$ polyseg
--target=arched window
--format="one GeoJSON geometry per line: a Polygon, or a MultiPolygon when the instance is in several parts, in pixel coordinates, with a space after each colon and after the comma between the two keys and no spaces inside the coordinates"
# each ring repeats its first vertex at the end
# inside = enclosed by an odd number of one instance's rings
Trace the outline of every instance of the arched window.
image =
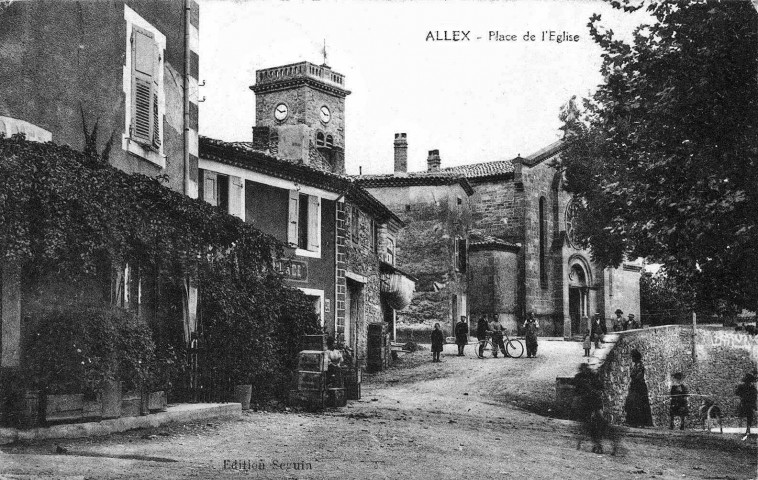
{"type": "Polygon", "coordinates": [[[540,279],[541,287],[546,289],[548,285],[547,266],[546,257],[547,223],[545,208],[545,198],[540,196],[539,203],[539,259],[540,279]]]}
{"type": "Polygon", "coordinates": [[[269,138],[269,145],[272,146],[278,146],[279,140],[279,136],[277,131],[273,129],[270,133],[269,138]]]}
{"type": "Polygon", "coordinates": [[[316,135],[316,146],[319,147],[324,147],[325,143],[325,140],[324,133],[319,131],[316,135]]]}
{"type": "Polygon", "coordinates": [[[326,138],[326,147],[328,148],[332,148],[333,146],[333,139],[332,135],[327,135],[326,138]]]}

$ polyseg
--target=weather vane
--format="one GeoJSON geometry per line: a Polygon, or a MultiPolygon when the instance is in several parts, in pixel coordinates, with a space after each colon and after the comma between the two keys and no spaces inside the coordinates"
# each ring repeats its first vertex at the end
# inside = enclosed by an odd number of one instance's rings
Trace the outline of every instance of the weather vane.
{"type": "Polygon", "coordinates": [[[327,56],[326,43],[324,38],[324,41],[322,51],[323,59],[323,63],[322,65],[326,66],[327,64],[327,56]]]}

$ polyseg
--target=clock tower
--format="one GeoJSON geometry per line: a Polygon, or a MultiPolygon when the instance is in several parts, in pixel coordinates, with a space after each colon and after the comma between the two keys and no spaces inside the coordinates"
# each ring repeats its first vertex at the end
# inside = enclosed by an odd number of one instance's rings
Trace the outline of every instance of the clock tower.
{"type": "Polygon", "coordinates": [[[252,131],[254,148],[268,150],[272,155],[291,162],[307,164],[315,168],[339,174],[344,173],[344,147],[345,129],[344,109],[345,99],[351,92],[345,89],[343,75],[335,72],[328,66],[303,62],[256,71],[256,83],[250,87],[256,95],[256,124],[252,131]]]}

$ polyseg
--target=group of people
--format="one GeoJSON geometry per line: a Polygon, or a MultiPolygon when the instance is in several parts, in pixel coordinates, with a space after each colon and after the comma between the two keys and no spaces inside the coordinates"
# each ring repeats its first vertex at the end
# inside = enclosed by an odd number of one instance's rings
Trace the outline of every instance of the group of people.
{"type": "MultiPolygon", "coordinates": [[[[746,430],[744,440],[746,440],[751,433],[751,427],[755,419],[755,411],[758,400],[758,390],[755,385],[756,381],[756,375],[752,373],[748,373],[744,375],[741,383],[735,388],[735,394],[738,398],[739,402],[737,410],[737,416],[746,419],[746,430]]],[[[675,423],[675,419],[679,419],[680,424],[679,429],[684,431],[686,417],[690,415],[689,404],[689,398],[690,394],[687,386],[683,383],[684,376],[680,371],[672,375],[672,385],[670,391],[670,402],[669,413],[670,419],[669,428],[673,430],[675,423]]],[[[715,405],[711,398],[704,405],[711,406],[715,405]]]]}
{"type": "MultiPolygon", "coordinates": [[[[607,328],[606,323],[599,311],[596,311],[591,320],[588,328],[585,332],[583,339],[584,356],[589,358],[591,349],[593,342],[596,349],[600,347],[600,342],[602,341],[603,335],[607,334],[607,328]]],[[[641,328],[641,323],[636,319],[634,314],[629,314],[627,319],[623,317],[623,312],[620,308],[615,311],[616,317],[613,321],[613,331],[623,331],[631,329],[637,329],[641,328]]]]}
{"type": "Polygon", "coordinates": [[[625,331],[631,329],[637,329],[641,328],[641,324],[635,317],[635,315],[630,313],[627,318],[623,318],[623,312],[620,308],[615,311],[616,318],[613,321],[613,331],[625,331]]]}
{"type": "MultiPolygon", "coordinates": [[[[602,452],[601,440],[605,437],[612,438],[614,450],[616,450],[618,437],[603,416],[602,384],[589,365],[582,363],[573,381],[576,393],[574,409],[579,412],[585,431],[593,441],[593,452],[602,452]]],[[[630,380],[627,398],[624,405],[625,423],[632,427],[645,427],[654,425],[645,376],[645,367],[642,361],[642,354],[634,348],[631,352],[632,364],[630,370],[630,380]]],[[[678,372],[673,374],[669,397],[669,428],[674,429],[675,420],[679,419],[679,429],[684,430],[686,417],[690,415],[689,402],[690,393],[684,382],[684,373],[678,372]]],[[[737,416],[746,420],[745,441],[750,434],[752,425],[755,420],[755,412],[758,400],[758,390],[756,386],[756,375],[748,372],[734,391],[739,400],[737,416]]],[[[577,446],[581,445],[581,438],[577,446]]]]}
{"type": "MultiPolygon", "coordinates": [[[[481,316],[477,323],[476,334],[478,342],[478,358],[484,358],[484,348],[489,334],[492,344],[492,356],[496,359],[501,352],[505,358],[507,355],[503,336],[506,328],[501,324],[496,314],[489,323],[486,316],[481,316]]],[[[538,345],[537,336],[540,327],[533,312],[529,312],[523,325],[528,359],[536,357],[538,345]]],[[[455,326],[455,342],[458,348],[457,356],[464,356],[464,348],[468,344],[469,328],[467,316],[462,316],[455,326]]],[[[444,337],[439,323],[435,323],[431,336],[433,362],[439,362],[444,343],[444,337]]]]}

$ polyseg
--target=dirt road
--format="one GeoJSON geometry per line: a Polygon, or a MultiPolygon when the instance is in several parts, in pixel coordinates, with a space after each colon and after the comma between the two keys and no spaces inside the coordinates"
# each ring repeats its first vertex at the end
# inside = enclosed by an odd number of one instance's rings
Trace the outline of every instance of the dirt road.
{"type": "Polygon", "coordinates": [[[470,354],[458,358],[446,350],[442,363],[432,365],[428,351],[405,356],[390,371],[364,378],[363,399],[320,415],[294,412],[246,412],[239,421],[171,426],[149,431],[137,431],[100,439],[86,439],[61,443],[66,453],[54,454],[55,442],[4,447],[0,457],[0,478],[134,478],[157,479],[180,478],[338,478],[342,479],[403,478],[503,478],[508,475],[530,479],[551,478],[678,478],[739,479],[756,478],[756,443],[740,442],[738,436],[625,429],[620,456],[591,454],[589,443],[577,450],[575,424],[527,411],[518,406],[548,413],[555,374],[571,373],[581,358],[581,347],[577,343],[543,342],[537,359],[476,359],[470,354]]]}

